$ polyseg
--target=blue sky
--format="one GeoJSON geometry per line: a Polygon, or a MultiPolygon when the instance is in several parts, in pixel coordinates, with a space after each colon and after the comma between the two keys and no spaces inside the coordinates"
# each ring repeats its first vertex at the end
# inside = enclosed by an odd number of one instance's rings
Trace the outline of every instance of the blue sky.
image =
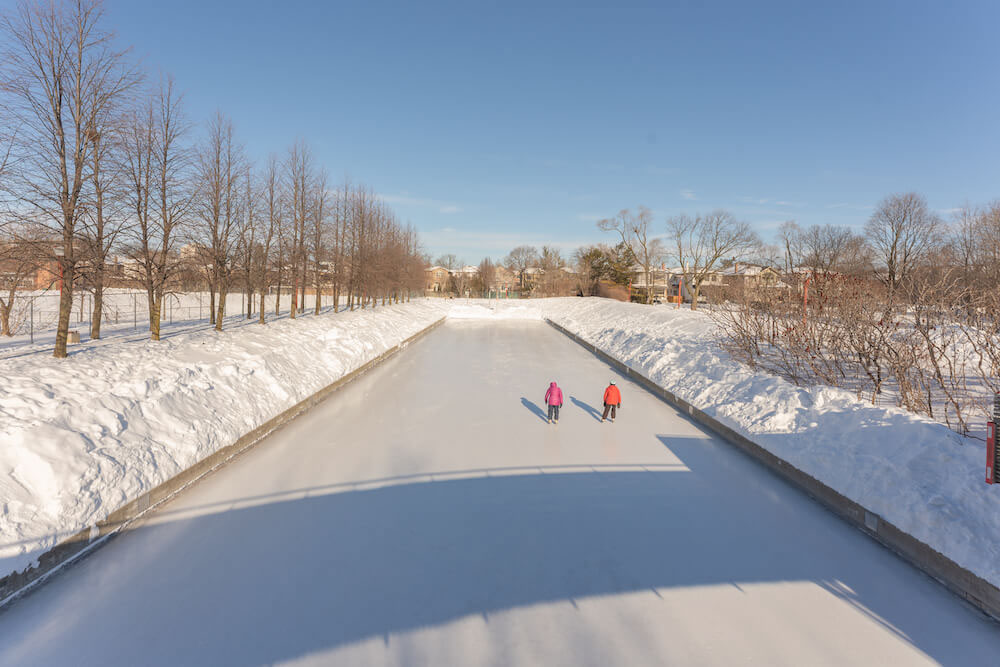
{"type": "Polygon", "coordinates": [[[915,189],[940,212],[1000,197],[1000,39],[1000,2],[789,2],[519,3],[249,2],[107,0],[108,22],[152,70],[171,71],[187,96],[190,119],[203,123],[217,108],[230,115],[251,154],[262,159],[271,151],[283,152],[298,136],[306,139],[333,176],[368,184],[388,199],[402,219],[416,224],[429,254],[453,253],[471,262],[504,255],[514,245],[552,243],[568,250],[585,243],[611,239],[596,229],[595,220],[641,204],[654,210],[660,232],[668,215],[725,208],[752,223],[766,239],[783,220],[862,226],[881,196],[915,189]]]}

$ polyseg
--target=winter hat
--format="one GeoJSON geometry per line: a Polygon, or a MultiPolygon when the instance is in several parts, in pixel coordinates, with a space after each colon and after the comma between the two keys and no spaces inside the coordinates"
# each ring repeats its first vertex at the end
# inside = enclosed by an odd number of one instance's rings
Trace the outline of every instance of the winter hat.
{"type": "Polygon", "coordinates": [[[615,381],[613,380],[611,380],[610,383],[610,385],[615,385],[615,381]]]}

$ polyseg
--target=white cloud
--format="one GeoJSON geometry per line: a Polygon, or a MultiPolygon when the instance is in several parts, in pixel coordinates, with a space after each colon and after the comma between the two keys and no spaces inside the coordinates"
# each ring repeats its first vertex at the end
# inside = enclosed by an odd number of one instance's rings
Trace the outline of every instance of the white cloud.
{"type": "Polygon", "coordinates": [[[461,208],[455,205],[444,205],[439,210],[440,212],[446,214],[451,214],[461,212],[462,210],[461,208]]]}
{"type": "Polygon", "coordinates": [[[688,200],[696,200],[697,198],[693,190],[689,189],[684,189],[680,191],[680,195],[683,199],[688,200]]]}

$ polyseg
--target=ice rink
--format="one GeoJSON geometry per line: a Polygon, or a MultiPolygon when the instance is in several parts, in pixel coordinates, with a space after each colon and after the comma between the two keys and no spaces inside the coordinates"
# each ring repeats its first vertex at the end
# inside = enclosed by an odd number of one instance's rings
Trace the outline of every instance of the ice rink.
{"type": "Polygon", "coordinates": [[[990,664],[1000,652],[1000,626],[984,618],[938,585],[541,322],[449,322],[173,501],[140,525],[0,614],[0,665],[340,664],[462,665],[829,664],[990,664]],[[600,423],[601,393],[611,378],[622,388],[623,408],[616,423],[600,423]],[[542,396],[553,379],[566,398],[559,425],[546,424],[542,396]]]}

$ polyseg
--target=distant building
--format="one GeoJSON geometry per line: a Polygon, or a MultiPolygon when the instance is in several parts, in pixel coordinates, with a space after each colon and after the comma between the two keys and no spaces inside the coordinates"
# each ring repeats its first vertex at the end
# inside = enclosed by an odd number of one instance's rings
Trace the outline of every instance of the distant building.
{"type": "Polygon", "coordinates": [[[439,294],[448,292],[451,274],[447,268],[440,266],[433,266],[425,269],[425,292],[432,294],[439,294]]]}

